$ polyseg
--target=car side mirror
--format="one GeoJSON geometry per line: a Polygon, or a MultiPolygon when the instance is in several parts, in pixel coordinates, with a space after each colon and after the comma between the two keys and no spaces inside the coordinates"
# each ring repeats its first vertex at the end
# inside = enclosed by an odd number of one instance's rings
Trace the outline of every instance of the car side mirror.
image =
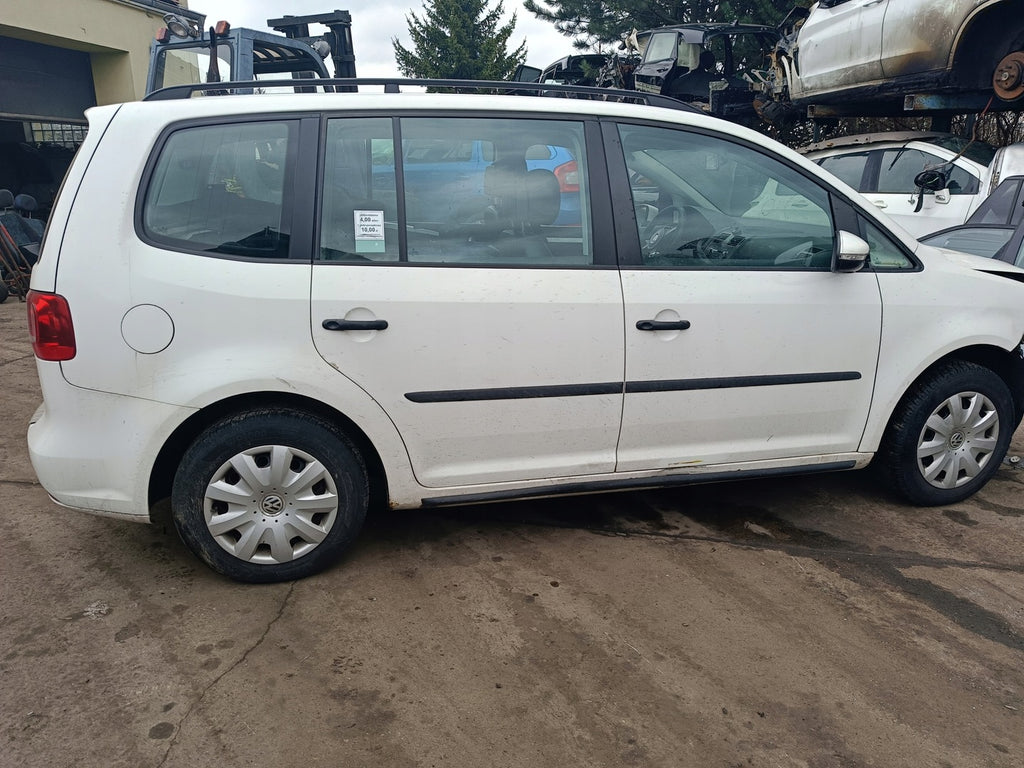
{"type": "Polygon", "coordinates": [[[832,270],[833,272],[849,273],[856,272],[863,268],[867,261],[870,251],[869,244],[860,237],[848,231],[839,230],[832,270]]]}
{"type": "Polygon", "coordinates": [[[946,188],[948,184],[948,178],[946,174],[939,170],[925,170],[916,175],[914,180],[915,186],[922,190],[933,192],[937,192],[946,188]]]}
{"type": "Polygon", "coordinates": [[[517,66],[512,78],[513,82],[524,82],[531,83],[538,82],[543,70],[522,64],[517,66]]]}

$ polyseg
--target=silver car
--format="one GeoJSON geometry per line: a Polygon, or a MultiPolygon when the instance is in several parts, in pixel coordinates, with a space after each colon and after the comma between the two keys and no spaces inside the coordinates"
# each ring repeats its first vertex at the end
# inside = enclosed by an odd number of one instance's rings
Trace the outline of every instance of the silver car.
{"type": "Polygon", "coordinates": [[[1018,1],[1009,0],[820,0],[807,11],[797,9],[790,15],[777,63],[793,103],[835,103],[837,99],[897,99],[912,93],[949,94],[993,93],[1004,101],[1014,101],[1024,96],[1024,25],[1018,1]]]}

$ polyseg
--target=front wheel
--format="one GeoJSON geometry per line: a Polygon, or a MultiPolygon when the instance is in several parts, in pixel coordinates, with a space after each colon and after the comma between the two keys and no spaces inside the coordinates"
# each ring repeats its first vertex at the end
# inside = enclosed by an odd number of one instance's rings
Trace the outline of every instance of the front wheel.
{"type": "Polygon", "coordinates": [[[1008,449],[1015,422],[1012,397],[1004,381],[989,369],[969,362],[951,361],[936,368],[928,378],[915,385],[898,405],[875,461],[885,483],[910,502],[924,507],[957,503],[978,491],[998,469],[1008,449]]]}
{"type": "Polygon", "coordinates": [[[247,582],[275,582],[304,578],[334,563],[354,540],[365,518],[368,500],[367,472],[358,452],[341,432],[325,420],[297,411],[267,409],[252,411],[222,420],[204,431],[186,451],[176,473],[172,489],[172,517],[181,538],[192,551],[215,570],[234,579],[247,582]]]}

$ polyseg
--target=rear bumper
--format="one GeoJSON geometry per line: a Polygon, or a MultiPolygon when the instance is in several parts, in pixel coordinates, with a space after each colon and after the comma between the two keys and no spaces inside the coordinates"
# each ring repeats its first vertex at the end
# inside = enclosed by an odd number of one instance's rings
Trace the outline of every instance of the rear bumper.
{"type": "Polygon", "coordinates": [[[166,436],[193,411],[183,407],[74,387],[64,380],[57,364],[39,363],[44,402],[31,419],[27,435],[30,459],[41,485],[58,505],[105,516],[143,521],[149,521],[149,478],[157,455],[166,436]],[[47,397],[47,390],[60,389],[59,397],[47,397]]]}

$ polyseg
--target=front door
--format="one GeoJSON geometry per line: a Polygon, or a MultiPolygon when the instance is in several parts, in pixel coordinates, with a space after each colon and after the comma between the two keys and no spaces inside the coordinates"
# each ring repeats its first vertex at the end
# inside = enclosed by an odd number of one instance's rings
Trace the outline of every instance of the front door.
{"type": "Polygon", "coordinates": [[[635,125],[618,126],[627,168],[646,206],[660,209],[642,218],[639,233],[642,264],[623,268],[626,347],[626,391],[617,467],[619,471],[665,469],[856,452],[865,423],[873,386],[881,323],[881,303],[876,277],[873,273],[840,274],[829,271],[835,237],[828,193],[800,172],[752,147],[695,132],[635,125]],[[775,215],[784,205],[789,216],[775,215]]]}

